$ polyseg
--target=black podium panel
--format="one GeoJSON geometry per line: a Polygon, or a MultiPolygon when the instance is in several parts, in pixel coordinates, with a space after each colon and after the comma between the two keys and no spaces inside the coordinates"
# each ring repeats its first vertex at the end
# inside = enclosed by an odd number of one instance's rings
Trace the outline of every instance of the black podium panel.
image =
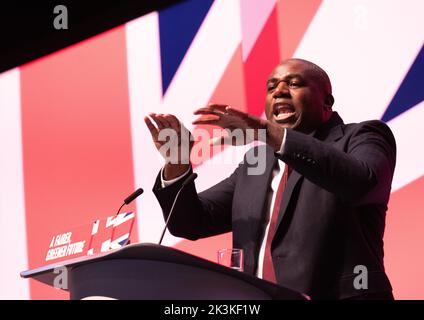
{"type": "Polygon", "coordinates": [[[104,296],[119,299],[163,299],[167,300],[184,299],[201,299],[231,299],[238,300],[255,299],[260,300],[272,298],[262,290],[248,283],[224,274],[187,265],[164,262],[141,260],[118,260],[102,261],[95,264],[87,264],[74,268],[71,274],[70,289],[72,299],[80,299],[90,296],[104,296]]]}
{"type": "Polygon", "coordinates": [[[106,297],[118,299],[151,299],[172,300],[179,299],[192,300],[255,300],[278,299],[304,300],[305,296],[299,293],[252,276],[223,266],[175,249],[154,244],[142,243],[127,246],[111,252],[78,258],[22,272],[21,276],[25,278],[32,278],[53,287],[55,278],[58,274],[54,271],[59,268],[66,268],[68,277],[68,283],[71,299],[80,299],[92,297],[106,297]]]}

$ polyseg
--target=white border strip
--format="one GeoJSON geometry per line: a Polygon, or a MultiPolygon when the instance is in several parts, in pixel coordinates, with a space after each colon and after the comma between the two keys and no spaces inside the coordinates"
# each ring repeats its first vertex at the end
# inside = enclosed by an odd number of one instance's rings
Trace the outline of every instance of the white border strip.
{"type": "Polygon", "coordinates": [[[28,268],[27,255],[27,247],[23,169],[21,126],[20,93],[20,74],[17,68],[0,75],[0,138],[0,149],[2,153],[0,160],[0,251],[1,258],[0,273],[0,299],[29,299],[29,281],[20,278],[19,273],[28,268]]]}

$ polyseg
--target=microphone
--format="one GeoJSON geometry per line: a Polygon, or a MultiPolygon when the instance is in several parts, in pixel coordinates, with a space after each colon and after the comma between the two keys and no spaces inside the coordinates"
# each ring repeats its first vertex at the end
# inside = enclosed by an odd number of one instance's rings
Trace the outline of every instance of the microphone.
{"type": "Polygon", "coordinates": [[[182,184],[181,188],[180,188],[175,197],[169,214],[167,219],[160,239],[158,244],[161,245],[162,241],[166,231],[169,221],[174,209],[174,207],[179,196],[181,191],[185,188],[184,187],[194,181],[197,177],[198,176],[197,173],[192,173],[182,184]]]}
{"type": "Polygon", "coordinates": [[[117,215],[119,214],[123,206],[126,205],[130,204],[130,203],[144,192],[142,188],[139,188],[135,191],[125,199],[124,198],[124,203],[121,205],[116,214],[117,215]]]}
{"type": "MultiPolygon", "coordinates": [[[[119,214],[123,206],[126,205],[130,204],[130,203],[144,192],[142,188],[139,188],[126,198],[125,197],[124,202],[120,207],[115,215],[115,217],[119,214]]],[[[125,244],[123,244],[123,246],[127,245],[130,243],[130,239],[128,238],[125,244]]],[[[113,228],[111,238],[113,238],[114,233],[114,229],[113,228]]]]}
{"type": "Polygon", "coordinates": [[[127,206],[130,203],[140,195],[144,192],[142,188],[139,188],[124,200],[124,202],[127,206]]]}

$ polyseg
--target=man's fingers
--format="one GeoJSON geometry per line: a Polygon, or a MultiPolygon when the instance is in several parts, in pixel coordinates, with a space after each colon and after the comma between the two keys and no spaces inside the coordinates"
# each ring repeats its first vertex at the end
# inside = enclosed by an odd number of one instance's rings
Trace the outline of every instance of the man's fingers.
{"type": "Polygon", "coordinates": [[[162,123],[165,126],[163,127],[168,129],[172,128],[172,126],[170,122],[169,121],[170,117],[166,117],[168,116],[164,114],[159,114],[159,118],[162,123]]]}
{"type": "Polygon", "coordinates": [[[154,139],[156,140],[158,135],[158,131],[157,129],[152,122],[148,116],[144,117],[144,120],[153,138],[154,139]]]}
{"type": "Polygon", "coordinates": [[[194,125],[213,125],[217,124],[218,120],[204,120],[198,119],[194,121],[191,123],[194,125]]]}
{"type": "Polygon", "coordinates": [[[253,125],[254,128],[261,127],[266,127],[265,123],[266,121],[248,113],[236,109],[232,107],[228,106],[226,109],[229,115],[235,116],[236,117],[240,119],[244,122],[248,124],[249,126],[253,125]]]}
{"type": "Polygon", "coordinates": [[[208,108],[201,108],[193,112],[194,115],[199,115],[210,114],[218,116],[220,116],[224,114],[222,111],[219,111],[208,108]]]}
{"type": "Polygon", "coordinates": [[[164,129],[171,129],[178,133],[180,133],[183,128],[185,129],[184,125],[178,120],[178,118],[171,114],[162,114],[150,113],[149,116],[151,118],[145,117],[145,120],[146,124],[153,135],[154,133],[156,138],[159,135],[160,131],[164,129]],[[154,124],[154,123],[156,124],[156,128],[154,124]],[[153,123],[152,120],[155,122],[153,123]]]}
{"type": "Polygon", "coordinates": [[[229,114],[241,117],[245,117],[249,115],[248,114],[244,112],[231,107],[232,106],[227,106],[226,108],[226,112],[230,113],[229,114]]]}
{"type": "Polygon", "coordinates": [[[226,108],[229,107],[228,105],[224,104],[210,104],[209,103],[208,108],[222,112],[222,113],[226,113],[226,108]]]}
{"type": "Polygon", "coordinates": [[[163,114],[152,114],[151,117],[155,122],[157,125],[159,130],[161,130],[169,127],[169,125],[165,118],[163,114]]]}
{"type": "Polygon", "coordinates": [[[171,128],[177,132],[180,132],[181,128],[181,125],[178,119],[174,116],[170,114],[167,114],[163,116],[164,119],[167,123],[169,125],[168,128],[171,128]]]}
{"type": "Polygon", "coordinates": [[[193,121],[192,124],[196,125],[201,124],[216,124],[218,123],[220,119],[219,116],[211,115],[207,116],[203,116],[193,121]]]}
{"type": "Polygon", "coordinates": [[[203,114],[213,114],[219,116],[225,114],[226,114],[226,109],[228,106],[229,105],[219,104],[210,104],[206,107],[200,108],[194,111],[195,116],[196,115],[203,114]]]}
{"type": "Polygon", "coordinates": [[[151,113],[150,115],[149,113],[150,118],[153,120],[156,125],[158,129],[159,130],[163,128],[163,125],[158,116],[158,114],[151,113]]]}
{"type": "Polygon", "coordinates": [[[187,128],[173,115],[171,114],[166,114],[165,117],[169,124],[171,129],[175,130],[175,133],[176,131],[179,136],[180,134],[183,142],[187,137],[189,138],[191,134],[187,128]],[[185,134],[188,133],[188,135],[185,134]]]}
{"type": "Polygon", "coordinates": [[[206,107],[200,108],[195,111],[194,110],[194,114],[206,113],[210,113],[218,115],[225,114],[226,112],[226,107],[228,107],[228,105],[218,104],[210,104],[206,107]]]}

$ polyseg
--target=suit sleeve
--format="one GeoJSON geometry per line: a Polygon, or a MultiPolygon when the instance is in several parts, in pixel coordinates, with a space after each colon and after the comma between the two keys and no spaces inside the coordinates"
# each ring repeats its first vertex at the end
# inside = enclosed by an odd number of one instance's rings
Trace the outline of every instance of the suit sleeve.
{"type": "MultiPolygon", "coordinates": [[[[198,194],[194,182],[187,185],[181,192],[176,204],[168,225],[169,230],[174,236],[186,238],[190,240],[195,240],[231,231],[232,227],[232,203],[235,185],[237,177],[242,165],[239,166],[232,175],[214,186],[198,194]]],[[[173,202],[176,195],[186,178],[180,179],[171,185],[163,188],[161,186],[161,178],[159,173],[154,186],[153,191],[159,202],[162,209],[165,220],[167,219],[173,202]]],[[[187,177],[192,173],[192,168],[189,173],[187,177]]]]}
{"type": "Polygon", "coordinates": [[[282,154],[275,154],[307,179],[348,202],[354,205],[361,205],[371,203],[386,204],[389,197],[396,159],[396,146],[394,137],[388,126],[382,122],[377,120],[360,123],[347,144],[347,150],[342,151],[327,143],[310,136],[288,129],[286,133],[286,139],[282,154]]]}

